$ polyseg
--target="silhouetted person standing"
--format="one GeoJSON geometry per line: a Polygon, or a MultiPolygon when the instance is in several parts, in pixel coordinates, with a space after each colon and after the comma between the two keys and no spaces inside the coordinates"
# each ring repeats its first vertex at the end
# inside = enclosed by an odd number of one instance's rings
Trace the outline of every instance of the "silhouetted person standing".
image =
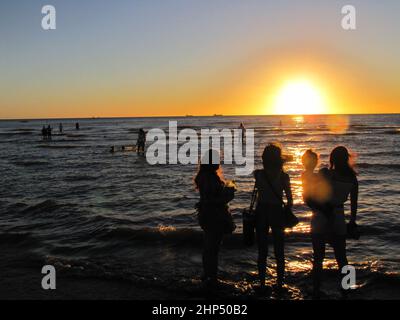
{"type": "Polygon", "coordinates": [[[80,127],[79,122],[76,122],[75,126],[76,128],[76,130],[80,130],[80,127]]]}
{"type": "Polygon", "coordinates": [[[48,125],[47,130],[47,136],[50,141],[52,138],[52,129],[50,125],[48,125]]]}
{"type": "Polygon", "coordinates": [[[45,140],[47,139],[47,130],[45,126],[43,125],[41,132],[42,134],[42,139],[45,140]]]}
{"type": "Polygon", "coordinates": [[[254,171],[255,180],[255,184],[258,191],[258,197],[256,209],[256,236],[258,248],[258,271],[261,289],[265,289],[266,272],[268,249],[268,235],[270,228],[272,231],[272,237],[275,256],[277,264],[277,289],[280,290],[284,282],[285,263],[284,252],[284,214],[282,205],[283,193],[285,193],[287,200],[287,206],[292,208],[293,202],[289,175],[283,171],[283,166],[284,162],[281,149],[278,145],[270,144],[265,148],[262,156],[263,164],[263,169],[254,171]]]}
{"type": "Polygon", "coordinates": [[[137,153],[141,153],[144,154],[145,150],[146,139],[146,135],[145,131],[141,128],[140,128],[138,133],[137,144],[137,153]]]}
{"type": "Polygon", "coordinates": [[[240,123],[239,129],[242,131],[240,131],[241,135],[239,137],[241,143],[243,144],[245,140],[246,130],[246,129],[243,123],[240,123]]]}
{"type": "Polygon", "coordinates": [[[213,286],[217,284],[218,257],[220,246],[224,233],[232,233],[234,229],[232,218],[227,204],[234,198],[235,189],[227,186],[224,180],[219,162],[219,153],[214,150],[209,150],[203,157],[197,174],[195,178],[195,185],[200,194],[200,201],[197,206],[199,213],[199,223],[204,232],[203,259],[203,267],[204,271],[203,280],[207,286],[213,286]],[[212,161],[213,157],[215,162],[212,161]]]}
{"type": "Polygon", "coordinates": [[[355,172],[350,163],[350,155],[347,149],[342,146],[334,148],[330,155],[330,169],[321,169],[319,173],[329,187],[325,187],[321,188],[321,184],[318,184],[316,190],[327,189],[323,192],[329,194],[324,206],[314,207],[315,214],[312,219],[311,223],[312,241],[314,254],[313,269],[314,298],[320,298],[320,293],[321,278],[323,267],[323,261],[325,257],[325,251],[326,243],[330,243],[333,247],[335,256],[339,269],[339,275],[341,278],[341,271],[344,266],[348,265],[346,250],[346,236],[348,228],[356,229],[356,219],[358,203],[358,180],[355,172]],[[344,204],[348,199],[350,195],[351,214],[350,223],[346,225],[344,209],[344,204]]]}
{"type": "Polygon", "coordinates": [[[63,133],[63,127],[62,123],[59,123],[59,132],[62,133],[63,133]]]}

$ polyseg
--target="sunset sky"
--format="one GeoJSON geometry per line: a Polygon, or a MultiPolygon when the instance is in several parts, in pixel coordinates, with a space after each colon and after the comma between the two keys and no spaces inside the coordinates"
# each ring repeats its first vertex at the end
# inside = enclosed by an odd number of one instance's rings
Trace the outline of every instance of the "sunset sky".
{"type": "Polygon", "coordinates": [[[31,118],[149,116],[209,115],[213,114],[236,115],[294,113],[312,113],[317,109],[321,113],[400,113],[400,1],[336,1],[328,0],[316,1],[294,0],[290,1],[244,0],[138,0],[134,1],[76,0],[53,0],[45,1],[29,0],[11,1],[0,1],[0,118],[31,118]],[[41,9],[44,4],[53,4],[57,11],[57,30],[44,32],[41,27],[41,9]],[[357,12],[357,31],[344,31],[341,26],[341,7],[347,4],[355,5],[357,12]]]}

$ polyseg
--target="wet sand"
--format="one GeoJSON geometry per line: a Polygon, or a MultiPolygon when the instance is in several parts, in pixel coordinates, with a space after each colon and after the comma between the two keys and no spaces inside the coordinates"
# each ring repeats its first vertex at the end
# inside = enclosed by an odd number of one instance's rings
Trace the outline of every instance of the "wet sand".
{"type": "MultiPolygon", "coordinates": [[[[285,291],[280,296],[273,290],[273,280],[268,280],[267,285],[271,288],[265,293],[258,293],[257,288],[257,282],[256,275],[247,279],[235,280],[230,279],[228,274],[222,274],[219,288],[212,291],[203,289],[200,279],[188,279],[166,285],[166,281],[162,279],[155,279],[151,282],[135,282],[124,279],[119,280],[114,277],[107,279],[96,277],[82,277],[72,272],[61,271],[57,273],[56,290],[45,290],[41,288],[42,275],[41,270],[46,261],[34,258],[31,254],[28,264],[26,258],[27,252],[16,251],[9,247],[0,246],[0,256],[8,258],[0,261],[0,300],[202,300],[206,299],[217,300],[235,300],[246,301],[278,299],[283,300],[311,300],[311,276],[305,273],[303,281],[293,284],[289,277],[285,291]]],[[[385,300],[400,299],[395,285],[391,291],[390,279],[382,279],[370,285],[366,284],[361,288],[348,294],[348,299],[360,299],[385,300]]],[[[324,271],[330,276],[324,285],[326,294],[320,298],[325,299],[342,299],[337,289],[336,277],[332,276],[333,270],[324,271]]]]}

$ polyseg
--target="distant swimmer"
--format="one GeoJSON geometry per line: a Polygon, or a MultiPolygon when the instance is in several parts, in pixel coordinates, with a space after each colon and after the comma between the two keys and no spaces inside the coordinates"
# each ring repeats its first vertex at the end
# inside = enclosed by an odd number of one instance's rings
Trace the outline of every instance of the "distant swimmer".
{"type": "Polygon", "coordinates": [[[144,154],[145,150],[146,136],[145,130],[144,132],[143,128],[140,128],[138,133],[137,144],[137,151],[138,155],[140,153],[144,154]]]}
{"type": "Polygon", "coordinates": [[[50,125],[48,125],[47,130],[47,137],[50,141],[52,137],[52,129],[50,125]]]}
{"type": "Polygon", "coordinates": [[[62,123],[59,123],[59,132],[62,133],[63,131],[63,127],[62,123]]]}
{"type": "Polygon", "coordinates": [[[76,128],[76,130],[80,130],[80,127],[79,122],[76,122],[75,126],[76,128]]]}
{"type": "Polygon", "coordinates": [[[42,139],[45,140],[47,139],[47,130],[45,126],[43,124],[43,127],[41,131],[42,135],[42,139]]]}
{"type": "Polygon", "coordinates": [[[246,132],[246,128],[245,128],[243,123],[240,123],[239,129],[241,130],[241,136],[239,136],[240,142],[243,143],[244,143],[245,139],[246,132]]]}

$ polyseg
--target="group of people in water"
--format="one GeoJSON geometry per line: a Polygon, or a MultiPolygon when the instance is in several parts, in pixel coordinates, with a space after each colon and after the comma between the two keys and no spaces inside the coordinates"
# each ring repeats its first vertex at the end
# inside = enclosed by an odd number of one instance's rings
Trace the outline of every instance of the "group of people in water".
{"type": "MultiPolygon", "coordinates": [[[[356,230],[356,224],[358,193],[358,182],[356,173],[351,164],[350,154],[345,146],[338,146],[331,151],[329,162],[329,168],[323,168],[316,172],[319,156],[312,150],[307,150],[302,157],[304,172],[302,173],[303,197],[304,203],[312,210],[311,227],[311,233],[313,253],[313,297],[320,298],[321,277],[326,244],[329,243],[333,248],[335,256],[340,272],[344,266],[348,264],[346,253],[346,236],[356,230]],[[351,214],[350,222],[346,225],[344,205],[350,196],[351,214]]],[[[266,290],[266,273],[269,237],[271,231],[277,269],[276,290],[281,291],[285,281],[285,251],[284,247],[285,231],[285,217],[284,208],[292,208],[293,200],[289,175],[284,170],[285,161],[282,152],[282,148],[277,144],[270,144],[265,147],[262,156],[263,168],[254,172],[255,183],[254,187],[257,195],[254,216],[255,237],[258,248],[258,275],[261,291],[266,290]]],[[[224,234],[233,232],[234,228],[228,222],[230,214],[228,204],[234,197],[235,188],[228,185],[223,176],[220,164],[210,161],[202,161],[194,181],[196,187],[200,194],[200,201],[197,205],[200,225],[204,231],[203,264],[204,273],[202,279],[208,287],[217,284],[218,254],[224,234]]],[[[210,160],[216,156],[217,151],[209,150],[205,156],[210,160]]]]}
{"type": "Polygon", "coordinates": [[[46,128],[45,124],[42,128],[42,132],[41,130],[43,140],[51,140],[52,136],[52,128],[49,124],[46,128]]]}
{"type": "MultiPolygon", "coordinates": [[[[41,132],[43,140],[51,140],[52,138],[52,132],[53,128],[49,125],[46,127],[44,124],[41,131],[41,132]]],[[[63,132],[63,125],[60,121],[59,126],[59,134],[62,134],[63,132]]],[[[75,128],[76,130],[80,130],[80,127],[79,122],[76,122],[75,124],[75,128]]]]}

